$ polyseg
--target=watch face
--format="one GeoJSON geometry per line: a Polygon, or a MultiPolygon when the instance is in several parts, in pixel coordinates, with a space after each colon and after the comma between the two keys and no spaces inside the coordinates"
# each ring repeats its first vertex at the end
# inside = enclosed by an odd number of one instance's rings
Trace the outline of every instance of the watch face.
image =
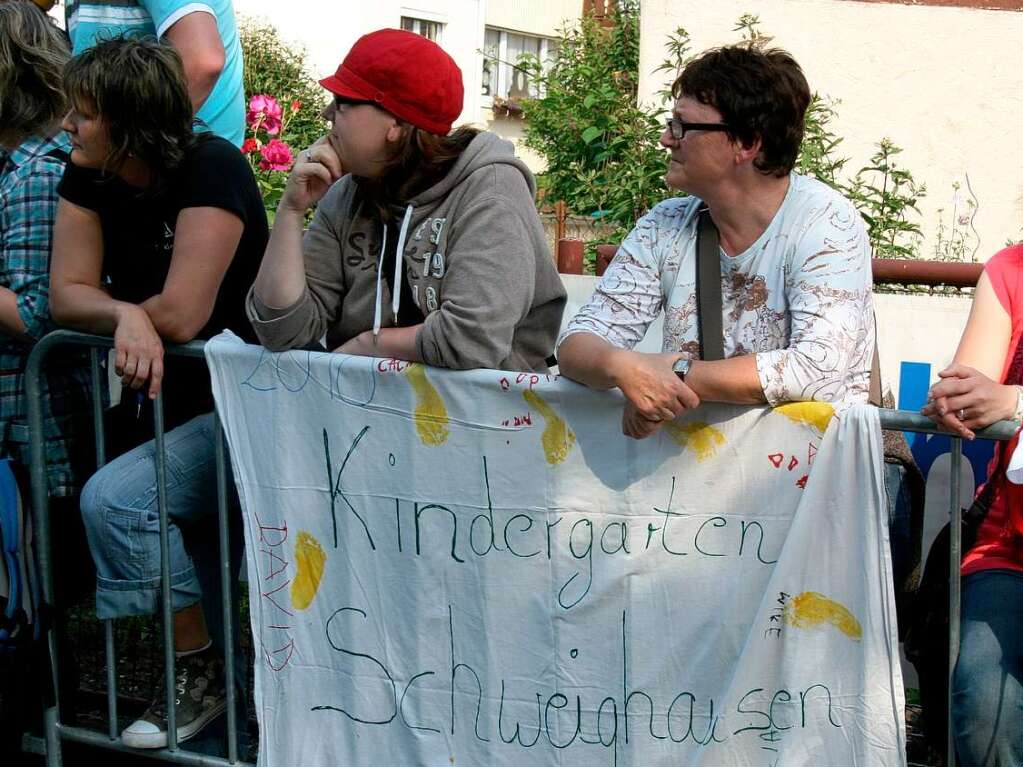
{"type": "Polygon", "coordinates": [[[691,364],[690,360],[686,359],[680,359],[673,364],[672,369],[674,373],[684,380],[685,376],[689,371],[691,364]]]}

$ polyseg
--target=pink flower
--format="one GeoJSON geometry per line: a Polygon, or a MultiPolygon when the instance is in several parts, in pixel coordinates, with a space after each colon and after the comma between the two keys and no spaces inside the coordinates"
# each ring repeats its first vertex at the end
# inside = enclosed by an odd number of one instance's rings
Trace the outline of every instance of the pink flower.
{"type": "Polygon", "coordinates": [[[246,118],[247,124],[255,130],[262,127],[268,135],[276,135],[281,129],[282,108],[274,97],[264,94],[256,94],[250,99],[248,111],[246,118]]]}
{"type": "Polygon", "coordinates": [[[260,142],[252,137],[244,140],[241,150],[244,154],[249,154],[258,151],[260,148],[260,142]]]}
{"type": "Polygon", "coordinates": [[[301,108],[302,104],[300,100],[294,100],[289,107],[292,112],[297,112],[301,108]]]}
{"type": "Polygon", "coordinates": [[[277,139],[273,139],[266,144],[260,151],[262,158],[258,166],[263,170],[270,170],[285,171],[289,170],[293,162],[293,156],[290,147],[285,143],[277,139]]]}

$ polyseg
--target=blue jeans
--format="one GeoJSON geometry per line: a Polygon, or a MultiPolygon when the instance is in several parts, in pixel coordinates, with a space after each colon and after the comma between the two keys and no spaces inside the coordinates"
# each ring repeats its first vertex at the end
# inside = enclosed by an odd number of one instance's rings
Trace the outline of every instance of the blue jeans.
{"type": "MultiPolygon", "coordinates": [[[[114,459],[92,475],[81,495],[82,515],[97,574],[96,611],[101,619],[156,613],[160,604],[160,564],[159,515],[155,469],[155,441],[150,441],[114,459]]],[[[164,438],[172,607],[175,612],[200,602],[215,650],[224,655],[215,448],[215,413],[198,416],[167,433],[164,438]]],[[[233,602],[235,626],[233,655],[238,696],[239,747],[244,755],[247,668],[239,642],[238,600],[236,592],[233,602]]],[[[241,509],[230,471],[230,462],[225,460],[228,481],[230,574],[237,575],[242,555],[241,509]]],[[[188,744],[188,750],[223,756],[223,726],[212,725],[188,744]]]]}
{"type": "Polygon", "coordinates": [[[963,580],[960,654],[953,677],[953,725],[957,751],[961,767],[1023,767],[1023,573],[1009,570],[986,570],[971,575],[963,580]]]}
{"type": "MultiPolygon", "coordinates": [[[[159,610],[160,584],[159,515],[155,471],[155,441],[150,441],[112,460],[89,479],[81,495],[81,506],[86,533],[97,571],[96,615],[102,619],[155,613],[159,610]]],[[[192,419],[164,435],[172,608],[175,612],[202,601],[204,614],[215,646],[222,651],[223,616],[220,584],[215,447],[215,414],[209,413],[192,419]]],[[[241,553],[240,515],[237,494],[228,474],[231,574],[237,574],[241,553]]]]}
{"type": "Polygon", "coordinates": [[[909,489],[905,477],[906,471],[901,465],[887,462],[884,465],[884,482],[888,514],[888,522],[894,583],[897,590],[901,588],[911,568],[919,562],[919,556],[913,559],[912,505],[909,489]]]}

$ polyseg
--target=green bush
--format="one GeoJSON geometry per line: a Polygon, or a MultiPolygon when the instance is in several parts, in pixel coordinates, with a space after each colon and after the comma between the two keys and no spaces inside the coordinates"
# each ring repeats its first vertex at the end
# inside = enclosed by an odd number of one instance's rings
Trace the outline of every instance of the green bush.
{"type": "Polygon", "coordinates": [[[327,104],[329,95],[306,69],[305,51],[282,42],[275,28],[265,23],[244,19],[240,23],[241,42],[244,58],[244,87],[247,105],[253,95],[266,94],[274,96],[282,105],[300,101],[301,107],[289,123],[287,136],[283,137],[296,152],[309,146],[327,132],[327,125],[320,115],[327,104]]]}
{"type": "Polygon", "coordinates": [[[244,19],[239,28],[244,58],[244,86],[246,101],[246,139],[242,149],[248,159],[263,197],[264,205],[271,225],[295,155],[324,135],[328,126],[320,115],[328,101],[328,93],[306,72],[304,51],[285,44],[272,26],[244,19]]]}
{"type": "Polygon", "coordinates": [[[557,59],[545,72],[536,58],[523,57],[516,65],[528,70],[543,97],[524,100],[523,114],[526,121],[524,143],[547,159],[547,170],[539,176],[539,185],[547,202],[565,200],[572,212],[594,215],[615,228],[608,241],[619,240],[648,208],[670,194],[664,183],[665,161],[657,140],[662,128],[662,111],[647,112],[637,106],[639,43],[639,4],[633,0],[617,3],[612,13],[613,26],[605,26],[592,17],[584,17],[577,25],[563,29],[557,59]]]}

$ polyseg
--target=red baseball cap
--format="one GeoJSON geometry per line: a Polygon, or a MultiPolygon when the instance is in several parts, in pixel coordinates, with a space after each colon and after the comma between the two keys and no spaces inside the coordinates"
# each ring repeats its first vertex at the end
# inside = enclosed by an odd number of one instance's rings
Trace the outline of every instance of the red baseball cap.
{"type": "Polygon", "coordinates": [[[461,71],[454,61],[440,46],[420,35],[405,30],[383,29],[362,36],[346,55],[335,74],[320,81],[322,87],[343,98],[374,102],[397,117],[431,133],[446,135],[462,110],[464,94],[461,71]]]}

